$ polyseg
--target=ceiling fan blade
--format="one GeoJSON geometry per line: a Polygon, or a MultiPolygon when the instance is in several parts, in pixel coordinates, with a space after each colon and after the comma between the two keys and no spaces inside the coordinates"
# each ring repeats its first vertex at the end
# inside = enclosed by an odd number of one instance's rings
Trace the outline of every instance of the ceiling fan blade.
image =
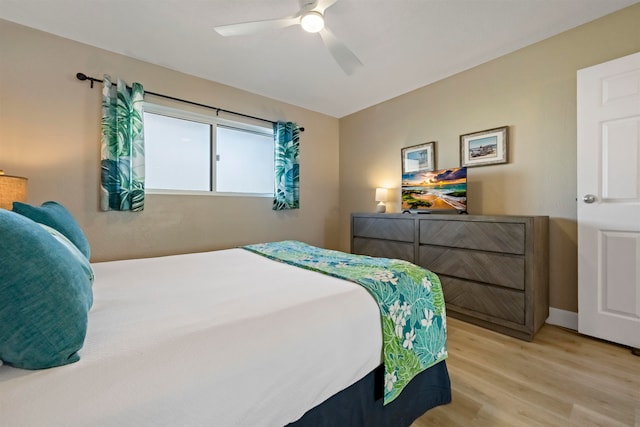
{"type": "Polygon", "coordinates": [[[335,60],[347,75],[351,75],[357,68],[363,65],[353,52],[346,47],[343,43],[339,41],[329,29],[325,27],[319,33],[324,43],[335,60]]]}
{"type": "Polygon", "coordinates": [[[249,22],[224,25],[214,27],[214,30],[223,36],[230,36],[249,35],[268,30],[284,28],[292,25],[299,24],[299,16],[293,16],[284,18],[249,22]]]}
{"type": "Polygon", "coordinates": [[[337,0],[318,0],[317,4],[313,10],[317,11],[323,14],[324,14],[325,10],[327,9],[334,4],[337,0]]]}

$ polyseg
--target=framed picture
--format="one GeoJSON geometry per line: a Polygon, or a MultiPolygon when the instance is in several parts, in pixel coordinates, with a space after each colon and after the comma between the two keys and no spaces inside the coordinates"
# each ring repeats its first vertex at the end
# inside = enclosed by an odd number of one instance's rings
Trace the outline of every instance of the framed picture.
{"type": "Polygon", "coordinates": [[[463,135],[460,136],[460,165],[464,167],[482,166],[494,164],[507,163],[508,141],[508,127],[506,126],[463,135]]]}
{"type": "Polygon", "coordinates": [[[402,175],[425,171],[433,171],[435,168],[435,141],[434,141],[414,146],[402,148],[401,152],[402,160],[402,175]]]}

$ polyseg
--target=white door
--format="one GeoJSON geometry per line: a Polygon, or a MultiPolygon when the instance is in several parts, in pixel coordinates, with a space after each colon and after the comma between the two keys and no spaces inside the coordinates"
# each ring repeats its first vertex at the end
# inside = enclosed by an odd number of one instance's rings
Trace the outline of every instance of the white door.
{"type": "Polygon", "coordinates": [[[577,100],[577,181],[578,203],[577,212],[578,224],[579,332],[640,349],[640,52],[625,57],[578,71],[577,100]]]}

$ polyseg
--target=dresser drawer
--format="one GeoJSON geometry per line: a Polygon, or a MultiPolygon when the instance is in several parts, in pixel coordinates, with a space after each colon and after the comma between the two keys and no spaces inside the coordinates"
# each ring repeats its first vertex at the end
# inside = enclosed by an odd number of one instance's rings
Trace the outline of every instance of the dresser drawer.
{"type": "Polygon", "coordinates": [[[440,276],[446,305],[448,310],[455,310],[455,306],[476,312],[483,316],[488,316],[509,321],[519,324],[525,324],[525,296],[523,292],[513,290],[504,288],[493,287],[457,279],[445,276],[440,276]]]}
{"type": "Polygon", "coordinates": [[[452,220],[420,220],[419,229],[420,243],[436,245],[481,250],[517,254],[525,254],[525,223],[505,223],[452,220]]]}
{"type": "Polygon", "coordinates": [[[413,219],[372,218],[366,217],[353,218],[353,236],[360,237],[366,237],[408,242],[414,242],[414,223],[413,219]]]}
{"type": "Polygon", "coordinates": [[[437,274],[444,274],[450,276],[507,287],[524,291],[525,277],[525,257],[486,252],[426,245],[421,245],[419,249],[419,264],[437,274]]]}
{"type": "Polygon", "coordinates": [[[414,256],[414,248],[413,243],[398,242],[365,238],[354,238],[353,241],[352,253],[377,257],[400,259],[413,262],[414,256]]]}

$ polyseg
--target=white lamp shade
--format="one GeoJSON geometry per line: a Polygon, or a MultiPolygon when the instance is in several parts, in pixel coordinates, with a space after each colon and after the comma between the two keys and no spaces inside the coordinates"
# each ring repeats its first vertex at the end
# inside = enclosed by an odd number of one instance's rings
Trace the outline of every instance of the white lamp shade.
{"type": "Polygon", "coordinates": [[[26,202],[27,196],[27,178],[6,175],[0,174],[0,209],[12,210],[14,200],[15,201],[26,202]]]}
{"type": "Polygon", "coordinates": [[[376,188],[375,197],[375,201],[382,202],[386,202],[387,200],[388,194],[388,190],[385,188],[376,188]]]}

